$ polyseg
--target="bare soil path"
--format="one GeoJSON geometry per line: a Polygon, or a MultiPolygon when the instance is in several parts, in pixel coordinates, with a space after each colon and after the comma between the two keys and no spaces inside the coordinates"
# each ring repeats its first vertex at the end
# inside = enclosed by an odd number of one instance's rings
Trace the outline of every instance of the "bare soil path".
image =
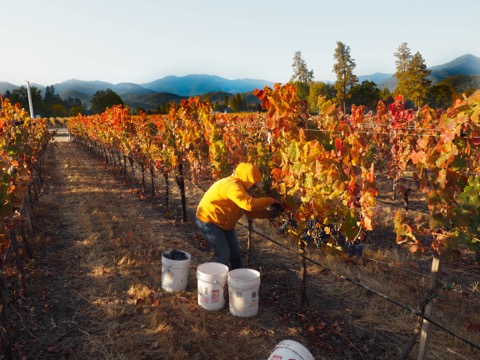
{"type": "MultiPolygon", "coordinates": [[[[395,359],[413,334],[416,318],[366,293],[320,269],[310,269],[314,279],[309,286],[310,307],[298,307],[299,269],[298,258],[258,238],[251,266],[262,273],[259,312],[254,318],[232,317],[227,308],[214,312],[205,312],[197,306],[196,267],[209,260],[212,254],[204,245],[192,223],[179,223],[178,202],[165,210],[158,201],[148,200],[118,175],[118,171],[72,142],[62,141],[49,146],[46,160],[46,171],[48,175],[43,192],[34,210],[34,223],[36,235],[30,240],[36,257],[28,263],[27,296],[18,296],[11,279],[12,302],[7,309],[14,329],[14,359],[266,359],[280,341],[290,339],[298,341],[306,346],[317,359],[395,359]],[[187,290],[179,293],[167,293],[161,290],[161,253],[172,248],[188,251],[192,256],[187,290]],[[375,317],[370,307],[378,312],[375,317]]],[[[432,359],[474,359],[476,353],[470,350],[457,358],[442,351],[433,353],[432,359]]],[[[424,289],[407,284],[412,299],[418,298],[424,289]]],[[[389,269],[381,280],[371,280],[372,285],[396,276],[389,269]]],[[[189,201],[190,217],[198,200],[193,197],[189,201]]],[[[473,297],[474,308],[468,311],[478,314],[478,297],[473,297]]],[[[241,246],[245,250],[245,231],[240,227],[241,246]]],[[[457,351],[464,344],[453,341],[452,350],[457,351]]],[[[406,296],[404,288],[392,291],[406,296]]],[[[331,256],[327,254],[323,260],[328,266],[331,256]]],[[[382,269],[381,265],[369,270],[377,273],[382,269]]],[[[349,275],[358,276],[353,268],[349,275]]],[[[441,337],[432,346],[443,342],[441,337]]],[[[414,350],[409,358],[415,358],[414,350]]]]}

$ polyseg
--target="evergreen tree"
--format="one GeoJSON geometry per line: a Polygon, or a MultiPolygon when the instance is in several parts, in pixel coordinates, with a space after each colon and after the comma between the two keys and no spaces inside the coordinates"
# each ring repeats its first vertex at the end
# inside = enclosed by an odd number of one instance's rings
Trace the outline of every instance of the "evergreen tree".
{"type": "Polygon", "coordinates": [[[431,71],[427,69],[424,59],[418,51],[413,57],[407,43],[402,43],[393,56],[397,58],[395,62],[396,66],[396,72],[394,75],[397,80],[397,86],[395,90],[395,94],[402,94],[407,99],[413,101],[417,108],[421,106],[425,101],[432,82],[428,78],[431,72],[431,71]]]}
{"type": "Polygon", "coordinates": [[[420,108],[425,101],[427,97],[428,92],[431,85],[431,81],[427,78],[431,74],[431,70],[428,70],[424,60],[420,53],[418,51],[412,58],[409,65],[407,74],[408,94],[409,99],[412,100],[417,108],[420,108]]]}
{"type": "Polygon", "coordinates": [[[342,42],[338,41],[334,56],[335,63],[333,69],[336,74],[337,79],[335,83],[336,95],[337,99],[339,103],[343,104],[344,113],[346,110],[346,101],[348,98],[350,93],[350,89],[357,84],[358,84],[358,80],[357,76],[353,74],[353,70],[356,66],[354,59],[351,58],[349,46],[345,46],[342,42]]]}
{"type": "MultiPolygon", "coordinates": [[[[30,108],[28,98],[28,92],[26,86],[21,86],[21,87],[12,91],[8,97],[10,101],[14,104],[19,103],[22,108],[29,112],[30,108]]],[[[31,86],[30,89],[31,96],[33,108],[35,116],[40,115],[38,116],[43,116],[42,108],[43,108],[43,101],[42,95],[40,89],[35,86],[31,86]]]]}
{"type": "Polygon", "coordinates": [[[228,108],[229,104],[229,99],[228,95],[225,95],[223,104],[225,108],[228,108]]]}
{"type": "Polygon", "coordinates": [[[313,70],[308,70],[306,63],[302,58],[302,54],[301,51],[296,51],[294,55],[292,67],[293,69],[293,75],[290,82],[298,81],[302,83],[309,84],[313,79],[313,70]]]}
{"type": "Polygon", "coordinates": [[[412,59],[412,55],[407,43],[402,43],[394,54],[396,58],[395,63],[396,67],[396,71],[394,75],[397,81],[397,85],[394,93],[405,95],[403,96],[408,97],[409,89],[409,85],[408,74],[410,63],[412,59]]]}
{"type": "Polygon", "coordinates": [[[112,107],[114,105],[124,105],[124,103],[120,96],[112,90],[108,88],[108,89],[104,90],[100,90],[96,92],[92,98],[91,103],[91,108],[94,113],[102,113],[108,108],[112,107]]]}
{"type": "Polygon", "coordinates": [[[351,96],[349,104],[362,105],[366,106],[367,110],[375,110],[381,97],[381,92],[375,83],[371,81],[366,80],[361,83],[354,86],[351,90],[351,96]]]}
{"type": "Polygon", "coordinates": [[[452,105],[454,97],[454,89],[447,85],[442,84],[438,84],[431,87],[428,92],[427,97],[427,102],[430,107],[435,108],[439,108],[446,109],[452,105]]]}
{"type": "Polygon", "coordinates": [[[66,112],[65,103],[62,99],[56,92],[54,86],[47,86],[45,91],[45,95],[43,99],[43,115],[47,117],[50,116],[62,116],[57,114],[60,112],[62,112],[61,107],[65,108],[65,114],[66,112]]]}

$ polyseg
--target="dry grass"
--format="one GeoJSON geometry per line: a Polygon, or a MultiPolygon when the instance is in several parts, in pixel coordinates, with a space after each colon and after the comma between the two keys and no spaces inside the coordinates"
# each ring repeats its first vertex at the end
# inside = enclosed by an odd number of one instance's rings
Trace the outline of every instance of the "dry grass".
{"type": "MultiPolygon", "coordinates": [[[[183,224],[174,219],[180,216],[178,194],[174,191],[171,209],[165,209],[157,202],[140,200],[136,192],[115,175],[116,171],[79,149],[73,143],[60,143],[49,149],[46,166],[50,176],[35,211],[37,235],[31,239],[37,259],[29,268],[28,297],[10,304],[20,316],[12,316],[17,329],[15,354],[21,358],[130,359],[266,359],[277,343],[285,339],[297,340],[305,345],[317,359],[395,359],[402,353],[413,335],[417,319],[415,315],[343,279],[347,276],[413,308],[418,307],[428,287],[429,255],[412,257],[392,242],[391,230],[381,226],[371,237],[363,259],[348,259],[333,251],[308,250],[308,255],[327,268],[309,264],[308,292],[309,306],[299,306],[299,261],[296,255],[281,248],[258,235],[254,235],[255,248],[249,265],[262,273],[259,313],[251,319],[231,316],[227,307],[219,311],[207,312],[197,307],[196,266],[210,259],[211,253],[200,246],[195,228],[191,223],[183,224]],[[167,293],[161,290],[161,253],[174,247],[192,254],[187,290],[179,293],[167,293]]],[[[480,344],[480,332],[466,329],[469,323],[480,324],[480,292],[474,288],[480,272],[478,265],[463,262],[446,266],[442,274],[441,289],[436,300],[435,320],[480,344]]],[[[480,359],[479,352],[449,335],[434,329],[428,359],[480,359]]],[[[283,241],[269,223],[256,220],[255,227],[267,236],[283,241]]],[[[188,190],[190,219],[201,192],[193,187],[188,190]]],[[[379,211],[379,223],[386,223],[395,211],[387,207],[379,211]]],[[[238,226],[242,249],[246,249],[246,229],[238,226]]],[[[409,358],[414,359],[418,350],[414,348],[409,358]]]]}

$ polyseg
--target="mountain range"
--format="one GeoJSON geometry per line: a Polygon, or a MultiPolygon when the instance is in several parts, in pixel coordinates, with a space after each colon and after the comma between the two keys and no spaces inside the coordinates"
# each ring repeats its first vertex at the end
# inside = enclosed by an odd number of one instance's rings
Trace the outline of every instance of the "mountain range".
{"type": "MultiPolygon", "coordinates": [[[[72,79],[53,85],[56,91],[62,98],[77,97],[84,103],[89,104],[92,97],[99,90],[111,89],[119,95],[123,101],[133,107],[141,107],[148,110],[155,109],[161,104],[167,104],[171,102],[178,102],[182,99],[197,95],[207,96],[213,92],[218,100],[232,94],[240,93],[250,95],[254,89],[269,86],[273,86],[274,82],[257,79],[241,79],[231,80],[212,75],[193,74],[181,77],[171,75],[151,82],[142,84],[128,83],[120,83],[116,84],[100,81],[85,81],[72,79]]],[[[480,89],[480,58],[470,54],[465,54],[445,64],[430,67],[432,84],[443,83],[451,85],[459,92],[464,91],[463,87],[480,89]]],[[[396,83],[393,74],[378,73],[368,75],[358,76],[360,82],[367,80],[375,82],[379,88],[395,89],[396,83]]],[[[7,82],[0,82],[0,94],[17,89],[20,87],[7,82]]],[[[31,84],[44,92],[46,86],[38,84],[31,84]]],[[[215,96],[209,96],[210,99],[215,96]]]]}
{"type": "MultiPolygon", "coordinates": [[[[444,64],[427,68],[432,71],[429,77],[433,84],[437,84],[443,82],[452,84],[458,93],[467,90],[463,88],[459,88],[454,85],[460,85],[460,80],[464,80],[468,85],[467,86],[480,89],[480,58],[470,54],[466,54],[444,64]],[[445,81],[452,77],[457,77],[457,81],[445,81]]],[[[367,80],[375,82],[380,89],[387,88],[392,92],[396,86],[396,80],[393,74],[377,73],[364,76],[358,76],[360,82],[367,80]]]]}

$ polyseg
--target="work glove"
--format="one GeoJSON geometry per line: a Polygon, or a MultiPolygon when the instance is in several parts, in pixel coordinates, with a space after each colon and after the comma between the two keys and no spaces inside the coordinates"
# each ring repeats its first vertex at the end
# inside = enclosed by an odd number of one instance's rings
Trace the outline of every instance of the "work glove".
{"type": "Polygon", "coordinates": [[[283,213],[284,209],[285,211],[284,207],[279,201],[275,200],[274,204],[270,205],[268,208],[268,209],[270,216],[271,219],[275,219],[276,218],[283,213]]]}

